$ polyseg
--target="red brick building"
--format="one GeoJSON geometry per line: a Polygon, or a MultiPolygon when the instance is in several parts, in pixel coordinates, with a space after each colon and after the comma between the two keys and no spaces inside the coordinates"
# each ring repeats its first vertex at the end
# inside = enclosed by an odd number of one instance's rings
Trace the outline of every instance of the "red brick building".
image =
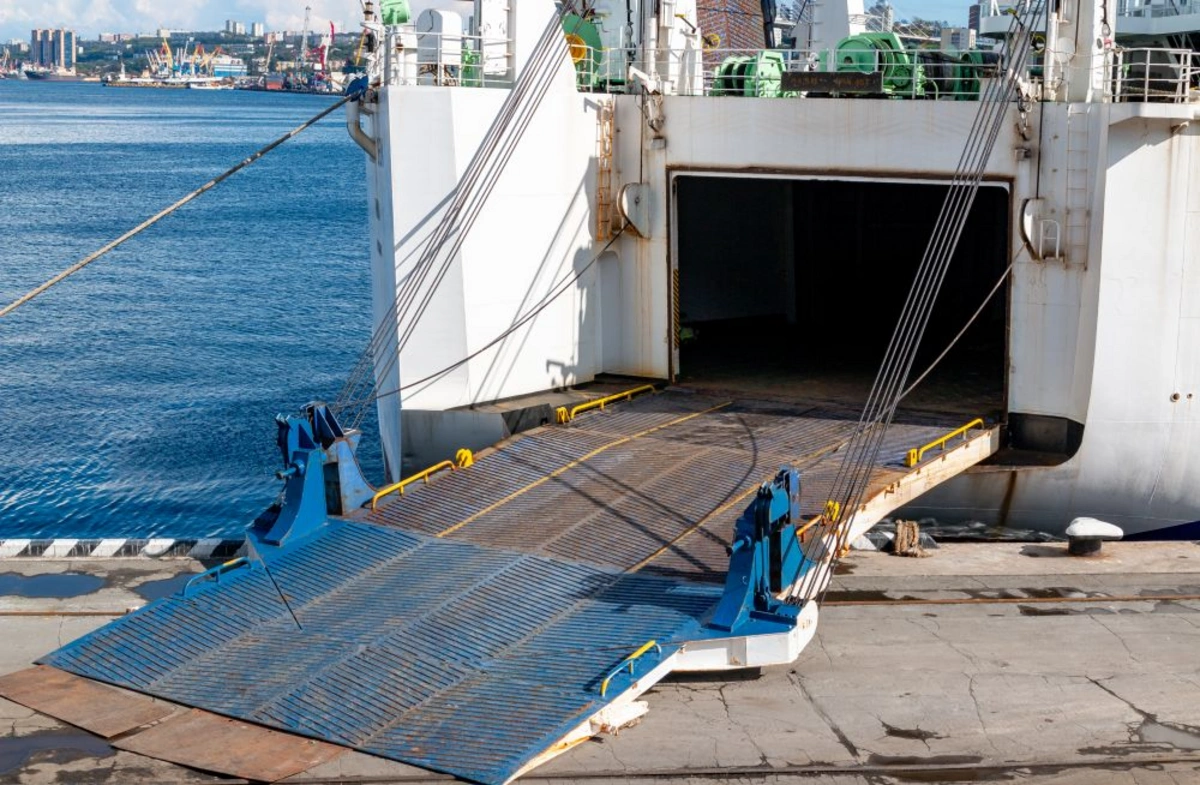
{"type": "Polygon", "coordinates": [[[759,0],[699,0],[697,6],[698,19],[701,31],[705,35],[716,34],[721,41],[713,48],[726,49],[762,49],[765,45],[762,10],[759,0]]]}

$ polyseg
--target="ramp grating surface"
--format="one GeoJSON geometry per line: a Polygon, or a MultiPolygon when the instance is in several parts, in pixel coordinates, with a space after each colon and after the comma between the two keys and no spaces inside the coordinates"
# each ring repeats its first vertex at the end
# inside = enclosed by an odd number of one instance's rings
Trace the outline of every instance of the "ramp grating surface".
{"type": "Polygon", "coordinates": [[[477,545],[358,522],[334,521],[308,542],[267,558],[270,576],[257,564],[193,586],[187,599],[178,595],[158,601],[46,656],[39,663],[187,705],[484,783],[500,783],[630,686],[628,673],[614,678],[605,699],[598,692],[605,675],[647,640],[658,640],[664,658],[674,654],[680,641],[698,638],[702,620],[720,596],[715,587],[477,545]],[[271,577],[288,598],[299,628],[272,584],[271,577]]]}
{"type": "MultiPolygon", "coordinates": [[[[502,783],[628,688],[634,676],[621,671],[603,699],[598,690],[605,676],[649,639],[659,641],[662,652],[646,654],[639,675],[703,634],[702,623],[719,598],[732,526],[754,489],[786,463],[802,470],[802,515],[815,515],[823,507],[857,418],[841,410],[730,399],[672,390],[581,416],[568,425],[536,428],[481,455],[470,469],[440,475],[427,486],[349,519],[334,520],[308,541],[266,554],[266,563],[237,569],[181,595],[158,601],[46,656],[41,664],[209,711],[485,783],[502,783]]],[[[939,437],[962,423],[931,416],[928,421],[893,424],[887,434],[866,495],[877,494],[909,471],[902,464],[905,451],[939,437]]]]}
{"type": "MultiPolygon", "coordinates": [[[[444,474],[404,497],[390,497],[366,520],[444,538],[485,544],[624,570],[645,570],[711,582],[723,580],[728,558],[725,548],[735,521],[748,502],[748,494],[786,463],[802,471],[802,514],[810,517],[822,511],[842,459],[841,448],[855,429],[859,412],[835,408],[727,398],[680,389],[640,397],[605,410],[583,413],[568,425],[551,425],[529,431],[479,457],[469,470],[444,474]]],[[[926,415],[919,421],[893,423],[887,433],[867,490],[868,498],[910,471],[902,464],[906,452],[962,425],[961,415],[926,415]]]]}

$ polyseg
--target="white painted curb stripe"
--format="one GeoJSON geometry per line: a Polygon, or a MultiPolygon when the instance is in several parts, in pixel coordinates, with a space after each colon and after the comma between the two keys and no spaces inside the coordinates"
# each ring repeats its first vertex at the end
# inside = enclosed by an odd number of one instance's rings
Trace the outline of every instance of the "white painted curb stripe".
{"type": "Polygon", "coordinates": [[[63,558],[69,555],[79,541],[78,539],[58,539],[52,541],[49,547],[44,551],[43,556],[46,558],[63,558]]]}
{"type": "Polygon", "coordinates": [[[117,553],[127,540],[121,539],[102,539],[99,543],[92,551],[90,557],[110,557],[117,553]]]}
{"type": "Polygon", "coordinates": [[[3,558],[15,556],[25,549],[32,540],[26,539],[9,539],[0,541],[0,558],[3,558]]]}
{"type": "Polygon", "coordinates": [[[175,542],[175,539],[154,538],[147,541],[141,552],[148,556],[159,556],[168,551],[175,542]]]}
{"type": "Polygon", "coordinates": [[[232,556],[244,551],[244,539],[207,538],[199,540],[163,538],[140,539],[130,538],[79,539],[75,538],[43,539],[13,538],[0,540],[0,559],[13,558],[19,559],[38,558],[56,559],[61,558],[151,558],[168,556],[201,559],[213,558],[220,551],[222,556],[232,556]]]}

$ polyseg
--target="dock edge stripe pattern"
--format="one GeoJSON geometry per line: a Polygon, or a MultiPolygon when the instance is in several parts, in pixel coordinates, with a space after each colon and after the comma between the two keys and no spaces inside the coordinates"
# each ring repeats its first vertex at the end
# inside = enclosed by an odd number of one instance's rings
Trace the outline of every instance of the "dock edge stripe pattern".
{"type": "Polygon", "coordinates": [[[144,539],[123,538],[101,539],[12,539],[0,539],[0,559],[9,558],[124,558],[128,557],[165,558],[222,559],[240,555],[245,544],[243,539],[223,539],[219,538],[189,539],[156,538],[144,539]]]}

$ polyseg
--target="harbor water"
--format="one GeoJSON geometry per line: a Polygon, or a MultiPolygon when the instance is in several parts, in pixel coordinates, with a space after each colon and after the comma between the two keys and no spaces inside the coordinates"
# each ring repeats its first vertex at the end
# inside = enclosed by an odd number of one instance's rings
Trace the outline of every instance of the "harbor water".
{"type": "MultiPolygon", "coordinates": [[[[275,414],[297,411],[308,400],[333,400],[370,335],[364,156],[347,135],[340,110],[0,321],[0,538],[235,537],[279,493],[275,414]]],[[[335,97],[243,91],[119,90],[83,83],[0,82],[0,302],[6,304],[119,236],[328,106],[335,97]]],[[[369,478],[380,481],[378,440],[368,423],[361,456],[369,478]]]]}

